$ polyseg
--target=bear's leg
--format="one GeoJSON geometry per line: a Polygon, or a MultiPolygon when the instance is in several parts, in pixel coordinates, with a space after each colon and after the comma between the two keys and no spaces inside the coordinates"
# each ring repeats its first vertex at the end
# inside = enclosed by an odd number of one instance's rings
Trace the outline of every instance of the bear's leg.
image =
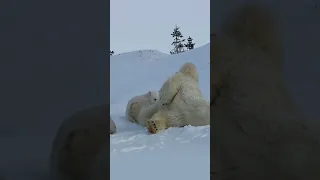
{"type": "Polygon", "coordinates": [[[155,134],[168,128],[168,113],[167,115],[166,111],[159,111],[153,115],[147,122],[147,127],[149,131],[151,134],[155,134]]]}
{"type": "Polygon", "coordinates": [[[174,111],[161,110],[156,113],[148,120],[147,125],[148,129],[150,133],[155,134],[159,132],[169,128],[170,127],[183,127],[185,124],[184,120],[183,122],[184,116],[180,112],[174,111]]]}
{"type": "Polygon", "coordinates": [[[181,86],[182,81],[181,78],[183,78],[185,75],[182,73],[178,73],[172,77],[164,83],[159,92],[160,97],[160,101],[164,107],[170,104],[178,93],[181,86]]]}
{"type": "Polygon", "coordinates": [[[137,119],[140,111],[141,109],[141,104],[139,103],[133,103],[130,107],[129,112],[129,116],[132,117],[128,120],[134,123],[138,123],[137,119]]]}
{"type": "Polygon", "coordinates": [[[147,122],[147,120],[151,118],[158,110],[158,105],[156,104],[152,104],[152,105],[144,107],[142,107],[140,111],[137,119],[137,123],[143,126],[146,126],[147,122]]]}

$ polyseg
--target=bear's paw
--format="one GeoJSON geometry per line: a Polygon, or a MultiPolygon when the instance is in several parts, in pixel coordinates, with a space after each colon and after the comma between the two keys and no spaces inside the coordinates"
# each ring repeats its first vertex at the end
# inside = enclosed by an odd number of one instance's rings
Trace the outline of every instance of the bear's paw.
{"type": "Polygon", "coordinates": [[[154,116],[149,120],[148,119],[147,126],[148,130],[151,134],[155,134],[160,132],[166,129],[168,129],[168,122],[167,124],[168,119],[164,117],[160,117],[154,116]]]}

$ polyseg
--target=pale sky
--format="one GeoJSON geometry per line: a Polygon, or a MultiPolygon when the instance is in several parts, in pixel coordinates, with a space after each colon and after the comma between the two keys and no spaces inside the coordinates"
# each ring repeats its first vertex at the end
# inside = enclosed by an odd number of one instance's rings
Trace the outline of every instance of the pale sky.
{"type": "Polygon", "coordinates": [[[173,40],[170,34],[173,32],[175,25],[178,25],[182,34],[186,39],[190,36],[192,37],[195,44],[195,48],[206,44],[210,42],[210,0],[176,0],[172,1],[166,0],[111,0],[110,5],[110,47],[116,54],[120,53],[146,49],[154,49],[169,54],[169,52],[173,47],[171,44],[173,40]]]}

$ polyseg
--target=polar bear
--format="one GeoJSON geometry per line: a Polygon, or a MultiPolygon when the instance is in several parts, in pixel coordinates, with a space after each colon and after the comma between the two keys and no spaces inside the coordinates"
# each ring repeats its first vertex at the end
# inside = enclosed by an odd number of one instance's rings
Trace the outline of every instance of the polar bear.
{"type": "Polygon", "coordinates": [[[159,92],[159,101],[160,105],[159,109],[147,122],[148,130],[152,133],[157,133],[169,127],[182,127],[186,125],[201,126],[210,124],[210,105],[208,101],[204,98],[199,87],[198,82],[196,66],[190,63],[185,63],[182,67],[179,72],[168,78],[162,86],[159,92]],[[192,71],[187,70],[184,68],[189,68],[192,67],[192,71]]]}
{"type": "MultiPolygon", "coordinates": [[[[161,106],[159,106],[159,103],[155,103],[149,106],[142,107],[139,113],[138,118],[138,124],[145,126],[147,121],[148,120],[156,113],[157,113],[161,106]]],[[[193,63],[188,62],[184,64],[183,64],[180,69],[179,72],[180,72],[191,77],[198,83],[199,83],[198,73],[196,67],[193,63]]],[[[162,112],[158,112],[160,113],[164,113],[163,110],[162,112]]]]}
{"type": "Polygon", "coordinates": [[[137,123],[143,126],[146,126],[147,124],[147,122],[160,108],[161,107],[159,103],[161,101],[158,101],[148,106],[145,106],[141,107],[139,114],[138,113],[137,123]]]}
{"type": "Polygon", "coordinates": [[[159,92],[157,91],[150,91],[147,93],[142,95],[136,96],[129,100],[129,101],[126,107],[126,116],[129,121],[140,124],[140,121],[138,121],[138,117],[141,109],[142,107],[146,107],[151,105],[158,101],[159,97],[159,92]]]}
{"type": "Polygon", "coordinates": [[[197,82],[199,83],[199,79],[197,69],[195,65],[196,64],[190,63],[192,62],[188,62],[184,64],[183,64],[180,69],[179,72],[180,72],[191,77],[197,82]]]}
{"type": "Polygon", "coordinates": [[[211,79],[215,104],[211,105],[212,131],[212,145],[214,149],[211,154],[213,165],[211,170],[213,179],[236,179],[240,180],[249,179],[256,179],[265,180],[270,179],[285,180],[320,179],[320,151],[318,141],[308,133],[308,129],[292,100],[285,84],[283,72],[283,59],[282,38],[278,32],[276,21],[269,9],[255,4],[247,4],[230,14],[223,24],[221,30],[211,40],[211,79]]]}
{"type": "Polygon", "coordinates": [[[86,180],[92,175],[91,166],[104,142],[108,142],[109,137],[107,134],[109,130],[108,117],[110,120],[109,111],[109,105],[102,105],[83,110],[76,113],[64,121],[60,127],[53,142],[50,157],[50,173],[54,180],[86,180]]]}
{"type": "Polygon", "coordinates": [[[116,126],[114,122],[110,116],[110,134],[112,134],[116,133],[116,126]]]}

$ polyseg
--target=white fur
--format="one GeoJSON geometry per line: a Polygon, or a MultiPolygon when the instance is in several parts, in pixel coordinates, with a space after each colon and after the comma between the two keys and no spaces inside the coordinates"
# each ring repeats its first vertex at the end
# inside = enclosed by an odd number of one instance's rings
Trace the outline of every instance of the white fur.
{"type": "Polygon", "coordinates": [[[104,105],[83,110],[76,113],[64,121],[61,125],[57,133],[52,145],[52,150],[50,156],[50,169],[51,177],[55,180],[74,180],[76,176],[83,177],[84,179],[91,176],[91,162],[93,162],[95,158],[95,149],[99,148],[100,144],[102,147],[102,142],[107,141],[109,128],[108,118],[110,118],[109,113],[109,105],[104,105]],[[64,171],[61,165],[66,165],[69,163],[74,164],[85,167],[86,171],[77,170],[75,165],[66,166],[64,171]],[[81,156],[81,151],[92,151],[90,156],[81,156]],[[68,143],[71,143],[76,149],[69,150],[67,146],[68,143]],[[76,156],[79,157],[70,161],[71,156],[76,156]],[[67,174],[73,171],[78,173],[69,174],[67,174]],[[89,143],[89,147],[83,147],[88,145],[89,143]]]}
{"type": "MultiPolygon", "coordinates": [[[[210,106],[206,99],[203,96],[200,89],[197,81],[193,78],[180,72],[178,72],[168,79],[163,85],[159,92],[160,98],[160,102],[162,106],[161,110],[166,112],[168,117],[168,125],[171,126],[179,126],[179,127],[187,125],[199,126],[206,125],[210,125],[210,106]]],[[[149,120],[160,119],[164,119],[156,117],[158,118],[152,118],[149,120]]],[[[164,113],[157,113],[158,116],[164,113]]]]}
{"type": "Polygon", "coordinates": [[[110,134],[112,134],[116,133],[117,130],[115,122],[113,121],[111,117],[110,118],[110,134]]]}
{"type": "Polygon", "coordinates": [[[151,118],[158,110],[159,108],[159,104],[157,103],[155,103],[149,106],[142,107],[140,111],[138,116],[137,123],[143,126],[147,126],[146,125],[147,120],[151,118]]]}
{"type": "Polygon", "coordinates": [[[157,91],[150,91],[147,93],[142,95],[136,96],[129,100],[129,101],[126,107],[126,116],[129,121],[134,122],[138,122],[138,117],[140,110],[142,107],[146,107],[151,105],[158,101],[159,97],[159,92],[157,91]],[[135,103],[135,107],[131,106],[135,103]]]}
{"type": "Polygon", "coordinates": [[[179,71],[179,72],[183,72],[182,73],[191,77],[199,83],[199,79],[197,69],[195,65],[196,64],[190,63],[192,62],[188,62],[186,63],[182,66],[181,67],[179,71]]]}

